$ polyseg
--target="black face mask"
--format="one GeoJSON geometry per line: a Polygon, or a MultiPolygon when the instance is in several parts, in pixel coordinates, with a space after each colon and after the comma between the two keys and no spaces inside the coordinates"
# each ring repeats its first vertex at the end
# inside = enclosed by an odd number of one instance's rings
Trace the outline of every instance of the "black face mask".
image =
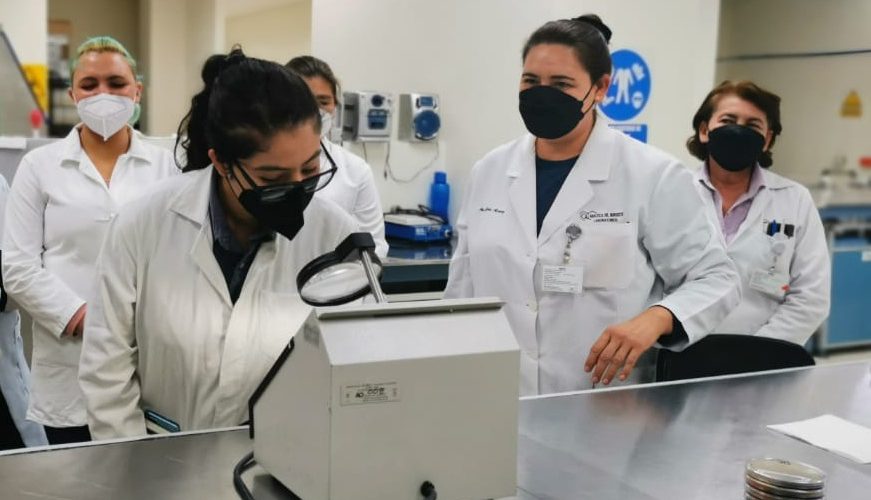
{"type": "Polygon", "coordinates": [[[237,166],[237,170],[241,173],[251,187],[246,188],[236,181],[242,189],[238,196],[241,205],[262,225],[281,234],[291,241],[304,225],[303,213],[313,197],[314,193],[327,185],[331,180],[336,170],[336,166],[329,154],[323,150],[332,167],[328,170],[299,182],[292,182],[278,185],[258,186],[246,172],[242,166],[237,166]]]}
{"type": "Polygon", "coordinates": [[[537,85],[520,92],[519,97],[519,110],[528,131],[536,137],[544,139],[556,139],[567,135],[578,125],[585,115],[583,108],[584,102],[594,87],[591,87],[580,101],[552,86],[537,85]]]}
{"type": "Polygon", "coordinates": [[[709,141],[707,145],[710,156],[722,167],[728,171],[737,172],[753,167],[762,153],[765,141],[764,136],[751,128],[736,124],[727,124],[709,131],[709,141]]]}

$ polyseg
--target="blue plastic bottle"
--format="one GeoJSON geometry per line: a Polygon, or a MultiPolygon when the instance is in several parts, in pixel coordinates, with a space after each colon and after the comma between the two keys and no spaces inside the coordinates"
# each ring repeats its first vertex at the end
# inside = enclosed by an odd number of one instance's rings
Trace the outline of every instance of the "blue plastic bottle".
{"type": "Polygon", "coordinates": [[[448,212],[450,192],[450,187],[446,180],[446,172],[438,171],[434,173],[434,180],[431,186],[430,193],[429,205],[431,209],[435,214],[441,216],[448,224],[448,212]]]}

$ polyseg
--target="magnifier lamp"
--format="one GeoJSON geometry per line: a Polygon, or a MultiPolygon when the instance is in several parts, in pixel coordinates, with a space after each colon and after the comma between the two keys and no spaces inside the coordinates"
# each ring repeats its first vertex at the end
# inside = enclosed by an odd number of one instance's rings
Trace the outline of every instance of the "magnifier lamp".
{"type": "Polygon", "coordinates": [[[371,292],[378,303],[388,302],[378,282],[382,272],[382,265],[374,251],[376,246],[370,233],[360,232],[351,234],[333,251],[323,255],[308,263],[297,275],[297,287],[303,301],[312,306],[332,306],[344,304],[360,298],[371,292]]]}

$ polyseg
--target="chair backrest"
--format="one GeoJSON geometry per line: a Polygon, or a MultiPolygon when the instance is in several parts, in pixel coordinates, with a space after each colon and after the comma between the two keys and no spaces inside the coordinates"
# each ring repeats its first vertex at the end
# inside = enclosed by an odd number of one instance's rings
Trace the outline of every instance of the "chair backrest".
{"type": "Polygon", "coordinates": [[[815,365],[813,357],[801,346],[784,340],[747,335],[723,334],[711,334],[681,352],[672,352],[664,349],[659,351],[657,359],[656,381],[665,381],[753,372],[815,365]]]}

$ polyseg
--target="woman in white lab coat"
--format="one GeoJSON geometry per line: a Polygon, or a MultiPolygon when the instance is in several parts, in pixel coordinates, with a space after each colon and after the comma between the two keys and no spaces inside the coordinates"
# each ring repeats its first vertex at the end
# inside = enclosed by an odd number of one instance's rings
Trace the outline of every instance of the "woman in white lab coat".
{"type": "Polygon", "coordinates": [[[746,334],[782,339],[803,345],[829,314],[831,271],[827,242],[821,220],[810,193],[804,186],[767,170],[773,164],[771,148],[782,129],[780,118],[780,97],[748,81],[733,82],[725,81],[709,93],[693,118],[694,135],[687,142],[689,151],[704,162],[695,173],[697,188],[713,225],[739,271],[742,287],[742,302],[716,329],[715,333],[746,334]]]}
{"type": "Polygon", "coordinates": [[[28,153],[21,161],[13,180],[7,208],[2,268],[5,287],[10,297],[33,318],[32,388],[27,417],[45,426],[51,444],[89,440],[85,406],[77,380],[80,353],[88,304],[93,296],[93,276],[100,246],[109,223],[123,205],[140,196],[150,184],[178,173],[170,152],[143,143],[128,124],[143,90],[137,78],[135,61],[121,44],[109,37],[96,37],[81,45],[72,63],[70,96],[75,103],[82,122],[74,128],[66,138],[28,153]]]}
{"type": "MultiPolygon", "coordinates": [[[[341,132],[336,122],[338,99],[338,80],[327,63],[312,56],[299,56],[290,60],[285,66],[301,76],[305,80],[318,102],[322,121],[321,136],[324,147],[336,162],[337,170],[332,182],[317,195],[333,201],[347,211],[358,223],[362,231],[371,232],[376,244],[376,253],[382,258],[387,255],[388,245],[386,241],[383,213],[372,170],[365,160],[331,141],[335,140],[332,132],[341,132]]],[[[322,157],[322,170],[327,164],[322,157]]]]}
{"type": "Polygon", "coordinates": [[[329,181],[336,168],[320,171],[320,120],[317,106],[304,81],[279,64],[246,57],[237,48],[228,56],[212,56],[203,69],[204,90],[195,96],[182,128],[187,156],[186,173],[165,183],[145,200],[127,207],[111,225],[97,270],[98,296],[88,317],[80,380],[87,402],[90,428],[95,438],[143,435],[146,431],[146,419],[168,430],[192,430],[242,424],[247,418],[247,401],[310,311],[298,297],[295,280],[298,271],[308,262],[333,249],[356,228],[353,220],[334,203],[312,195],[329,181]]]}
{"type": "MultiPolygon", "coordinates": [[[[40,446],[48,444],[45,432],[42,426],[35,422],[26,419],[26,415],[30,392],[30,370],[26,361],[20,329],[21,322],[18,310],[9,302],[5,291],[0,286],[0,396],[4,400],[10,419],[11,428],[0,427],[0,450],[23,446],[40,446]]],[[[0,234],[2,234],[3,223],[9,188],[6,178],[0,175],[0,234]]]]}
{"type": "Polygon", "coordinates": [[[706,220],[689,172],[675,158],[609,128],[594,108],[607,94],[612,66],[607,44],[611,32],[596,15],[550,22],[533,33],[523,50],[523,70],[520,86],[520,113],[530,134],[494,149],[473,167],[458,222],[459,240],[451,265],[446,297],[499,296],[506,302],[505,310],[521,348],[521,394],[534,394],[586,389],[599,382],[653,380],[653,356],[649,349],[657,344],[678,350],[706,335],[740,300],[736,272],[706,220]]]}

